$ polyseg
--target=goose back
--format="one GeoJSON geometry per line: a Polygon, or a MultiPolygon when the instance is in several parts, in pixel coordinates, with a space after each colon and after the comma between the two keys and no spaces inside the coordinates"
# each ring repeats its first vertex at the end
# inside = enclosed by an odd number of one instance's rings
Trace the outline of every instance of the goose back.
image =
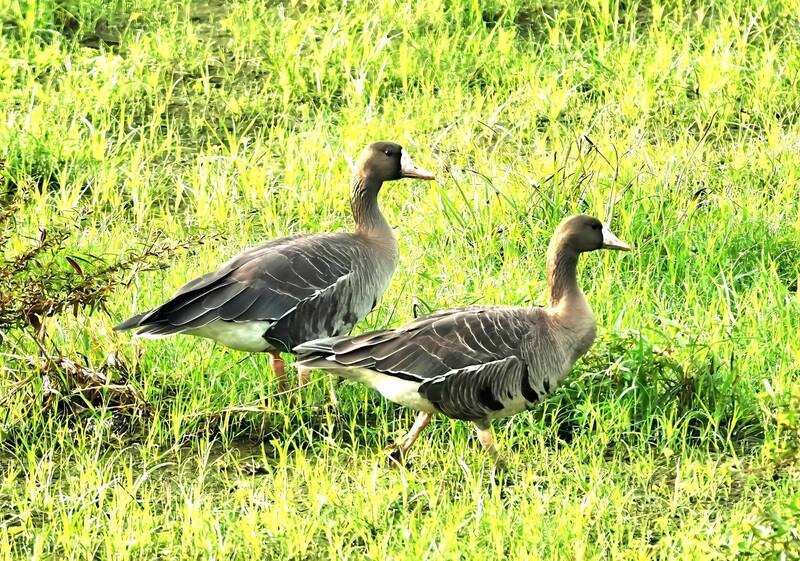
{"type": "Polygon", "coordinates": [[[335,371],[345,377],[354,377],[380,390],[387,387],[386,377],[416,384],[416,391],[433,409],[453,418],[476,421],[511,415],[530,407],[554,390],[563,380],[575,361],[572,335],[542,308],[500,307],[476,307],[446,310],[416,320],[402,328],[369,333],[361,336],[308,342],[296,348],[297,353],[312,355],[301,359],[301,365],[335,371]],[[372,383],[367,372],[372,372],[372,383]]]}
{"type": "Polygon", "coordinates": [[[120,324],[116,329],[142,328],[137,334],[151,337],[183,333],[216,339],[231,347],[252,351],[274,350],[287,351],[304,340],[346,333],[373,308],[387,287],[396,266],[398,256],[396,243],[379,246],[360,234],[336,233],[282,238],[245,251],[215,271],[184,285],[169,301],[150,311],[120,324]]]}

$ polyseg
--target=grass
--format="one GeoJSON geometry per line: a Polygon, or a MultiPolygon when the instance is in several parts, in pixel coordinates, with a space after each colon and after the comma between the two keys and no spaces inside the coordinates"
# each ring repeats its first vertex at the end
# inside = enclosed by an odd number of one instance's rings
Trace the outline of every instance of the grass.
{"type": "Polygon", "coordinates": [[[6,253],[21,250],[44,229],[80,217],[65,251],[91,261],[139,252],[149,244],[203,236],[207,242],[173,255],[166,271],[136,273],[106,301],[109,314],[87,310],[46,319],[50,345],[97,368],[111,352],[121,356],[150,413],[131,417],[91,403],[79,414],[56,414],[42,403],[45,380],[20,357],[38,354],[34,340],[24,329],[5,330],[0,367],[0,557],[11,559],[541,559],[667,559],[798,558],[799,464],[787,454],[797,430],[800,310],[800,13],[794,0],[685,2],[591,0],[392,3],[209,1],[0,0],[0,188],[20,205],[6,253]],[[349,162],[367,142],[396,139],[439,183],[399,182],[386,185],[380,202],[401,240],[401,264],[383,301],[358,329],[397,325],[412,316],[412,301],[430,309],[473,303],[537,304],[545,299],[544,254],[553,227],[568,213],[587,212],[608,220],[636,252],[587,256],[579,273],[599,323],[599,339],[559,392],[537,410],[494,424],[500,445],[513,466],[506,476],[495,474],[465,424],[439,418],[415,447],[408,471],[386,469],[384,448],[405,431],[414,416],[356,385],[340,386],[340,412],[326,408],[324,378],[303,393],[300,406],[278,395],[266,360],[186,337],[150,343],[110,331],[116,321],[162,301],[184,282],[249,245],[291,233],[349,229],[349,162]]]}

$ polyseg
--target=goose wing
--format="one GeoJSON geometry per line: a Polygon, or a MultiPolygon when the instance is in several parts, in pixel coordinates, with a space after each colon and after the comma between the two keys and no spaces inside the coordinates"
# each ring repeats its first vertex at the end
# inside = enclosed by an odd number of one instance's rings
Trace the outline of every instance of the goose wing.
{"type": "Polygon", "coordinates": [[[441,411],[451,417],[469,419],[486,418],[491,412],[503,409],[508,401],[523,396],[537,402],[541,394],[530,385],[524,342],[541,319],[536,308],[476,307],[444,310],[416,320],[401,328],[372,332],[353,337],[331,338],[305,343],[295,348],[304,366],[333,370],[364,369],[400,379],[419,383],[418,392],[441,411]]]}
{"type": "Polygon", "coordinates": [[[441,376],[427,380],[421,384],[418,390],[421,395],[447,416],[459,419],[477,421],[490,418],[506,408],[508,404],[515,401],[521,394],[522,385],[527,378],[527,368],[524,362],[517,356],[510,357],[450,371],[441,376]]]}
{"type": "Polygon", "coordinates": [[[354,270],[354,263],[366,249],[350,235],[342,233],[283,238],[246,251],[231,260],[215,271],[187,283],[167,302],[148,312],[132,318],[115,327],[118,331],[142,326],[140,333],[156,332],[160,334],[175,333],[201,327],[217,319],[236,322],[249,321],[277,321],[293,311],[304,302],[335,290],[354,270]]]}

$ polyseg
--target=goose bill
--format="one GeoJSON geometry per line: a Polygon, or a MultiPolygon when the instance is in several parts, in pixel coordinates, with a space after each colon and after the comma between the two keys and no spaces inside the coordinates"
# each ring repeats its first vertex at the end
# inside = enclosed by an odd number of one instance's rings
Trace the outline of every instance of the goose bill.
{"type": "Polygon", "coordinates": [[[603,239],[602,248],[624,251],[631,251],[631,247],[626,243],[621,240],[613,233],[610,230],[606,225],[603,225],[602,232],[603,239]]]}
{"type": "Polygon", "coordinates": [[[433,180],[434,176],[431,172],[421,167],[417,166],[408,154],[404,148],[401,154],[401,175],[405,178],[414,178],[426,180],[433,180]]]}

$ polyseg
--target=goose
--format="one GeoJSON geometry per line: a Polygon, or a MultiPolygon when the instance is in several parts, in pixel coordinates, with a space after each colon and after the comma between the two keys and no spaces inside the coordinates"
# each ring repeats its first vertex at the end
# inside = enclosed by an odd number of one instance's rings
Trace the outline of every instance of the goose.
{"type": "Polygon", "coordinates": [[[576,268],[580,253],[603,249],[630,251],[630,246],[622,241],[597,219],[586,215],[576,215],[562,221],[552,237],[547,254],[548,303],[545,307],[476,306],[441,310],[415,320],[399,328],[375,331],[349,337],[332,337],[304,343],[294,348],[302,367],[320,369],[364,384],[378,391],[387,399],[420,412],[412,428],[396,445],[390,456],[392,465],[402,465],[411,447],[436,413],[474,423],[479,441],[501,469],[505,464],[496,448],[490,428],[491,419],[513,415],[531,408],[559,386],[577,361],[592,346],[596,332],[596,320],[577,279],[576,268]]]}
{"type": "MultiPolygon", "coordinates": [[[[117,332],[137,328],[137,337],[160,338],[180,333],[211,339],[227,347],[248,352],[267,352],[281,391],[289,389],[281,354],[306,341],[349,333],[353,326],[375,307],[388,285],[398,261],[398,244],[392,229],[378,206],[377,197],[384,182],[404,178],[434,180],[433,174],[415,163],[400,145],[390,142],[375,142],[366,147],[357,161],[350,197],[351,209],[356,226],[354,233],[324,233],[284,237],[244,251],[214,271],[188,282],[170,299],[156,308],[134,316],[113,327],[117,332]]],[[[309,370],[298,368],[299,386],[307,382],[309,370]]]]}

